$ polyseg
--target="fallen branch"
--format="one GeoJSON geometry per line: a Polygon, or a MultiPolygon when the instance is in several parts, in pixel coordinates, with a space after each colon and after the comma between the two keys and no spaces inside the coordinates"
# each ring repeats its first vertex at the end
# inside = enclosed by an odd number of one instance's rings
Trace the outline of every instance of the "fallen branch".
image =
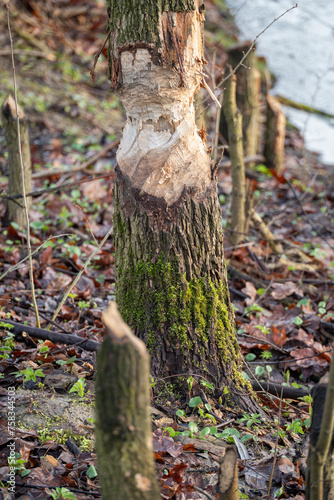
{"type": "Polygon", "coordinates": [[[96,352],[100,344],[98,342],[90,340],[86,340],[82,338],[72,334],[71,335],[58,333],[53,331],[46,330],[41,328],[29,326],[14,322],[10,320],[5,319],[0,321],[0,329],[8,330],[16,336],[14,337],[25,337],[28,335],[35,338],[43,340],[49,340],[54,343],[60,343],[74,346],[78,346],[81,348],[91,352],[96,352]],[[6,324],[12,325],[12,328],[5,327],[6,324]]]}

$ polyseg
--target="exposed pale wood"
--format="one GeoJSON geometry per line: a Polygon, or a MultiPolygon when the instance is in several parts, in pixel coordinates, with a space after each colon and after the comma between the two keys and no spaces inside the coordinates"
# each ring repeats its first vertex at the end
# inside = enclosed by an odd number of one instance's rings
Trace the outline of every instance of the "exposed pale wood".
{"type": "Polygon", "coordinates": [[[161,500],[155,474],[152,445],[152,439],[150,413],[150,397],[149,382],[150,366],[149,357],[145,345],[141,340],[134,336],[130,329],[123,321],[117,310],[115,303],[111,303],[108,309],[103,315],[103,320],[106,327],[106,335],[97,357],[96,394],[96,440],[99,476],[101,484],[103,498],[107,499],[130,500],[161,500]]]}
{"type": "MultiPolygon", "coordinates": [[[[19,151],[18,140],[17,119],[14,98],[9,95],[2,105],[2,116],[8,153],[8,164],[9,170],[8,193],[10,195],[22,194],[22,172],[19,151]]],[[[27,121],[23,110],[18,105],[18,111],[20,123],[21,146],[24,175],[25,192],[28,193],[32,190],[31,177],[31,164],[30,147],[27,121]]],[[[7,211],[5,217],[6,223],[14,222],[18,224],[21,228],[25,226],[26,222],[26,216],[22,203],[7,200],[7,211]]],[[[26,201],[28,211],[31,204],[29,197],[26,201]]]]}
{"type": "Polygon", "coordinates": [[[234,446],[229,446],[226,450],[225,454],[221,461],[220,466],[219,482],[218,486],[219,494],[219,500],[239,500],[238,474],[237,457],[237,452],[234,446]]]}
{"type": "MultiPolygon", "coordinates": [[[[242,138],[242,117],[240,112],[237,107],[236,100],[236,76],[234,75],[226,81],[223,104],[223,108],[228,127],[228,139],[230,151],[232,178],[232,192],[231,215],[231,231],[233,231],[230,237],[231,245],[238,245],[244,236],[245,220],[245,204],[246,196],[245,173],[245,169],[242,138]]],[[[226,71],[227,75],[231,72],[231,68],[227,65],[226,71]]]]}
{"type": "Polygon", "coordinates": [[[269,167],[274,169],[279,174],[281,174],[284,167],[284,145],[286,129],[286,118],[283,112],[282,107],[278,100],[269,94],[266,95],[267,104],[267,114],[264,155],[269,167]]]}

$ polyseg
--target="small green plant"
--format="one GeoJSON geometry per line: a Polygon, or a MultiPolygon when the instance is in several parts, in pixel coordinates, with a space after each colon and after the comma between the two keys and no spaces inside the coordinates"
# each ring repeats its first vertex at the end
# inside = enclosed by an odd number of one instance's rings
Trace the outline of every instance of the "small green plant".
{"type": "Polygon", "coordinates": [[[37,369],[35,370],[31,367],[27,367],[26,369],[15,372],[14,373],[17,378],[20,377],[24,377],[24,381],[26,382],[32,380],[35,382],[37,381],[37,377],[45,377],[44,373],[43,373],[42,369],[37,369]]]}
{"type": "Polygon", "coordinates": [[[303,322],[302,318],[301,318],[298,316],[296,316],[292,321],[295,325],[300,326],[304,323],[303,322]]]}
{"type": "Polygon", "coordinates": [[[318,315],[321,316],[325,314],[326,314],[326,303],[325,301],[321,301],[320,303],[319,301],[318,308],[318,315]]]}
{"type": "Polygon", "coordinates": [[[73,356],[65,361],[63,360],[57,360],[56,363],[63,367],[67,365],[71,366],[70,367],[70,372],[72,371],[73,363],[75,362],[76,358],[76,356],[73,356]]]}
{"type": "Polygon", "coordinates": [[[270,333],[270,329],[268,327],[261,325],[257,325],[256,328],[260,330],[262,333],[266,334],[266,335],[270,333]]]}
{"type": "Polygon", "coordinates": [[[191,393],[194,382],[194,378],[191,376],[187,378],[187,382],[188,388],[189,398],[191,398],[191,393]]]}
{"type": "Polygon", "coordinates": [[[201,379],[200,382],[201,385],[211,390],[214,390],[214,385],[203,379],[201,379]]]}
{"type": "Polygon", "coordinates": [[[84,309],[86,309],[90,307],[90,302],[88,301],[78,301],[78,304],[79,308],[84,309]]]}
{"type": "Polygon", "coordinates": [[[272,358],[272,353],[269,351],[266,350],[261,353],[261,358],[266,359],[264,360],[268,360],[272,358]]]}
{"type": "Polygon", "coordinates": [[[77,392],[80,397],[83,397],[84,395],[85,390],[86,382],[84,378],[80,378],[72,387],[69,391],[69,393],[76,392],[77,392]]]}
{"type": "Polygon", "coordinates": [[[43,341],[39,340],[38,350],[40,354],[45,354],[45,357],[47,357],[47,353],[49,352],[49,347],[43,341]]]}
{"type": "Polygon", "coordinates": [[[263,313],[264,311],[264,309],[255,302],[255,303],[250,306],[251,307],[246,307],[245,310],[246,315],[248,315],[253,312],[260,313],[258,312],[263,313]]]}
{"type": "Polygon", "coordinates": [[[54,500],[60,499],[61,498],[73,500],[77,500],[76,499],[74,495],[68,488],[62,487],[57,487],[56,489],[52,489],[49,494],[51,495],[54,500]]]}
{"type": "Polygon", "coordinates": [[[14,467],[16,472],[18,473],[23,477],[27,476],[31,471],[30,469],[26,469],[25,466],[27,462],[27,460],[22,459],[19,453],[15,452],[14,459],[14,460],[10,458],[8,460],[8,464],[12,467],[14,467]]]}
{"type": "Polygon", "coordinates": [[[244,414],[244,416],[240,419],[237,421],[240,423],[246,423],[247,428],[249,428],[254,424],[261,424],[261,418],[260,414],[255,414],[253,413],[249,415],[248,414],[244,414]]]}
{"type": "Polygon", "coordinates": [[[296,434],[301,433],[299,434],[304,434],[304,432],[302,428],[303,426],[303,421],[300,419],[295,419],[295,420],[290,423],[292,424],[288,424],[286,427],[286,430],[294,432],[296,434]]]}

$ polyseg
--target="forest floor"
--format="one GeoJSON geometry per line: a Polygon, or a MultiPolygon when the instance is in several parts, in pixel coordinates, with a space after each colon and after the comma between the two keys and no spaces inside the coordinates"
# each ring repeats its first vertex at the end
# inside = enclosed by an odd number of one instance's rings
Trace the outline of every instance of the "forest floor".
{"type": "MultiPolygon", "coordinates": [[[[192,378],[188,379],[188,398],[179,399],[168,381],[152,381],[153,444],[163,499],[215,498],[221,442],[236,444],[244,459],[239,461],[240,498],[260,498],[266,496],[269,487],[274,498],[303,499],[311,404],[310,388],[329,370],[334,334],[334,175],[333,168],[322,164],[317,155],[305,150],[303,138],[296,128],[287,126],[284,174],[278,177],[263,164],[246,171],[255,195],[257,211],[283,246],[283,254],[274,253],[266,239],[252,226],[240,245],[233,247],[229,241],[231,174],[227,156],[223,156],[218,172],[218,188],[225,231],[225,248],[231,296],[235,310],[238,339],[245,359],[244,376],[256,376],[264,388],[257,395],[269,417],[265,423],[258,414],[239,414],[222,406],[212,386],[204,383],[202,397],[192,395],[192,378]],[[302,397],[285,399],[270,394],[268,380],[280,386],[301,389],[302,397]]],[[[101,248],[97,249],[112,226],[115,155],[124,120],[123,110],[109,89],[105,49],[97,65],[95,83],[91,82],[90,67],[106,36],[105,1],[88,0],[84,2],[17,0],[11,7],[11,26],[14,40],[18,99],[29,120],[33,171],[33,191],[46,190],[33,198],[30,216],[35,284],[41,325],[45,330],[52,321],[52,331],[100,342],[103,337],[102,313],[115,295],[115,283],[112,233],[101,248]],[[58,312],[58,305],[80,271],[81,277],[58,312]],[[88,257],[98,250],[89,267],[85,267],[88,257]]],[[[26,232],[13,225],[0,228],[0,498],[38,499],[59,498],[91,499],[100,497],[93,436],[95,353],[76,345],[70,346],[50,340],[38,341],[28,333],[14,334],[6,321],[34,328],[37,322],[32,305],[27,261],[26,232]],[[11,494],[7,486],[9,443],[13,437],[7,425],[9,387],[16,387],[16,494],[11,494]]],[[[219,78],[226,60],[225,48],[237,42],[237,32],[227,12],[212,1],[207,1],[206,45],[207,73],[219,78]]],[[[0,13],[1,104],[14,89],[6,11],[2,6],[0,13]]],[[[7,182],[5,137],[0,133],[0,193],[5,194],[7,182]]],[[[212,101],[204,114],[209,147],[214,137],[216,108],[212,101]]],[[[5,214],[5,200],[0,201],[0,224],[5,214]]],[[[198,102],[207,96],[202,92],[198,102]]]]}

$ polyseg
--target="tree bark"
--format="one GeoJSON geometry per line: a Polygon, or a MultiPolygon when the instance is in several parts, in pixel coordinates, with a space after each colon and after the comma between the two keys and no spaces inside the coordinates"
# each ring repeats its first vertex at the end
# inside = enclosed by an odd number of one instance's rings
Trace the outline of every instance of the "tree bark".
{"type": "MultiPolygon", "coordinates": [[[[237,107],[236,98],[236,76],[234,75],[226,81],[223,104],[223,108],[228,128],[228,140],[230,148],[231,167],[232,177],[232,191],[231,214],[231,229],[232,233],[230,238],[232,245],[236,245],[243,239],[246,219],[245,214],[246,190],[245,165],[244,163],[242,121],[242,116],[237,107]]],[[[225,74],[229,74],[231,69],[228,65],[225,74]]]]}
{"type": "Polygon", "coordinates": [[[312,422],[310,432],[310,445],[307,464],[305,500],[334,500],[334,446],[333,425],[334,379],[334,366],[332,361],[329,376],[327,373],[312,390],[313,404],[312,422]]]}
{"type": "MultiPolygon", "coordinates": [[[[7,146],[8,154],[9,177],[8,184],[8,195],[22,194],[22,174],[21,163],[19,153],[18,140],[17,119],[15,107],[15,102],[12,96],[9,95],[2,105],[2,115],[7,146]]],[[[32,176],[29,136],[27,121],[23,110],[18,105],[18,110],[20,122],[21,148],[24,173],[24,182],[26,194],[32,191],[31,175],[32,176]]],[[[6,224],[13,222],[18,224],[20,228],[24,227],[26,223],[26,217],[22,199],[15,201],[8,200],[5,218],[6,224]]],[[[26,200],[28,211],[31,204],[31,199],[27,198],[26,200]]]]}
{"type": "Polygon", "coordinates": [[[107,334],[98,352],[97,361],[96,390],[96,439],[99,477],[101,482],[103,499],[132,500],[159,500],[160,496],[155,474],[152,445],[152,440],[150,412],[149,373],[149,356],[143,342],[134,336],[129,328],[123,321],[118,312],[115,304],[111,303],[107,311],[103,316],[107,334]]]}
{"type": "MultiPolygon", "coordinates": [[[[261,79],[260,73],[256,67],[256,57],[255,48],[249,54],[242,64],[237,70],[236,75],[237,79],[236,90],[236,94],[237,106],[242,115],[243,143],[246,156],[253,156],[257,154],[260,140],[260,101],[261,79]]],[[[244,55],[249,49],[252,43],[251,41],[244,41],[237,45],[230,48],[228,52],[229,56],[228,61],[232,68],[236,67],[244,55]]]]}
{"type": "Polygon", "coordinates": [[[127,121],[117,156],[114,228],[115,241],[116,299],[123,318],[140,338],[145,341],[152,355],[152,372],[155,377],[194,373],[207,377],[214,382],[216,387],[229,386],[231,399],[239,400],[241,406],[249,404],[247,389],[251,390],[242,377],[240,366],[241,359],[235,332],[233,312],[229,297],[223,253],[221,214],[217,197],[216,179],[211,166],[207,149],[196,129],[193,99],[202,79],[202,68],[204,64],[202,26],[204,18],[203,9],[196,0],[150,0],[146,2],[109,0],[108,16],[111,32],[109,52],[109,67],[111,81],[127,112],[127,121]]]}
{"type": "Polygon", "coordinates": [[[281,174],[284,167],[284,147],[286,127],[286,119],[279,101],[269,94],[268,93],[266,98],[267,102],[267,117],[265,139],[265,146],[264,153],[268,166],[276,171],[279,176],[281,174]]]}

